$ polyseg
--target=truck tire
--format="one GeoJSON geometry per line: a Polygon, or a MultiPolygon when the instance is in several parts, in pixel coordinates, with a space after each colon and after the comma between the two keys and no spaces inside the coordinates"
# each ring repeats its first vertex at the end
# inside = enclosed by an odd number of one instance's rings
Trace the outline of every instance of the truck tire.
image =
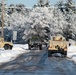
{"type": "Polygon", "coordinates": [[[48,57],[51,57],[52,56],[52,52],[48,50],[48,57]]]}
{"type": "Polygon", "coordinates": [[[11,51],[12,49],[12,47],[14,46],[10,46],[11,51]]]}
{"type": "Polygon", "coordinates": [[[64,51],[64,57],[68,56],[67,55],[67,51],[64,51]]]}
{"type": "Polygon", "coordinates": [[[42,50],[42,45],[39,45],[39,49],[42,50]]]}
{"type": "Polygon", "coordinates": [[[31,50],[31,45],[29,45],[29,50],[31,50]]]}
{"type": "Polygon", "coordinates": [[[12,49],[12,45],[11,47],[9,44],[5,44],[7,45],[4,45],[4,48],[5,50],[12,49]]]}

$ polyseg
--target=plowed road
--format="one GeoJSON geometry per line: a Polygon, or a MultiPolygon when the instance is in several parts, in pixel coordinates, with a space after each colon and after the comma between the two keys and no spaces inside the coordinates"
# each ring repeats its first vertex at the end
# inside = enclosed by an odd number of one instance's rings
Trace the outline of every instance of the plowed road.
{"type": "Polygon", "coordinates": [[[9,62],[10,63],[5,63],[2,65],[0,65],[0,75],[76,75],[76,64],[71,61],[71,59],[59,57],[47,57],[47,51],[45,47],[43,50],[32,50],[26,54],[25,53],[19,56],[14,60],[9,62]]]}

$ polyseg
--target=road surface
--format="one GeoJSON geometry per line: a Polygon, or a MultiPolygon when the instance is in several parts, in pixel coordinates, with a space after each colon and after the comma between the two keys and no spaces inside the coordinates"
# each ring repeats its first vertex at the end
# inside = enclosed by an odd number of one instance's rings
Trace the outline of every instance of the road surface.
{"type": "Polygon", "coordinates": [[[71,60],[71,59],[59,57],[48,57],[47,54],[47,50],[44,46],[43,50],[32,50],[26,54],[24,53],[21,55],[20,55],[14,60],[7,63],[5,63],[1,65],[0,66],[0,75],[26,75],[24,74],[29,75],[76,75],[76,64],[72,61],[71,60]]]}

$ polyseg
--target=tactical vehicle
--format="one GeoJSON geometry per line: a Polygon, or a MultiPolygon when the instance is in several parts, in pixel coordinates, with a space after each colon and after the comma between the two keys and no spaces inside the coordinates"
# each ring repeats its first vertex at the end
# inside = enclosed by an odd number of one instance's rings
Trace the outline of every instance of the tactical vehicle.
{"type": "Polygon", "coordinates": [[[48,49],[48,57],[52,55],[54,53],[60,53],[64,55],[65,57],[67,54],[67,44],[68,44],[64,37],[60,36],[54,36],[50,39],[52,40],[49,40],[48,49]]]}
{"type": "Polygon", "coordinates": [[[31,37],[28,41],[29,48],[30,50],[35,47],[38,47],[41,51],[42,49],[42,42],[40,38],[37,36],[35,35],[31,37]]]}
{"type": "Polygon", "coordinates": [[[0,37],[0,48],[4,48],[5,50],[12,49],[13,45],[11,42],[6,42],[5,43],[4,38],[0,37]]]}

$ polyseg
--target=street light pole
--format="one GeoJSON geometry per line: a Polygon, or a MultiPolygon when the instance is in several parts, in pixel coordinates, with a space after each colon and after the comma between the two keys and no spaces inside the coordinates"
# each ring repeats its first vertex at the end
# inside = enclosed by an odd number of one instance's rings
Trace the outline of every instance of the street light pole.
{"type": "Polygon", "coordinates": [[[4,39],[4,0],[2,0],[2,36],[4,39]]]}

